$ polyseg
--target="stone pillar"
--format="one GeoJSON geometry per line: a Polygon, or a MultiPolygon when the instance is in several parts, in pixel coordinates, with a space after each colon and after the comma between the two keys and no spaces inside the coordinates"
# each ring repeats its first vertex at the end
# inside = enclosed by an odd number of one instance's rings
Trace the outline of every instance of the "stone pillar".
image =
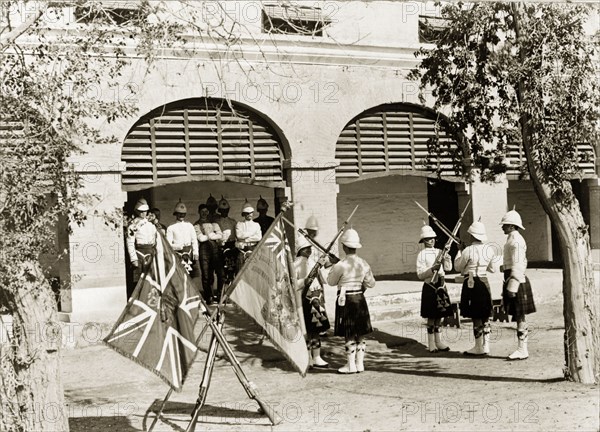
{"type": "MultiPolygon", "coordinates": [[[[325,246],[331,241],[338,231],[337,214],[337,194],[339,189],[335,179],[335,169],[337,165],[334,161],[324,162],[292,160],[288,168],[289,176],[289,183],[291,187],[291,194],[294,224],[299,228],[304,228],[308,218],[313,214],[318,220],[320,229],[317,240],[325,246]]],[[[337,253],[337,245],[332,249],[337,253]]]]}
{"type": "Polygon", "coordinates": [[[122,208],[127,196],[121,189],[121,175],[124,170],[124,164],[120,163],[104,166],[96,162],[78,162],[74,164],[76,170],[82,175],[83,181],[82,193],[92,196],[89,206],[83,209],[88,219],[80,226],[74,226],[73,231],[69,238],[69,244],[71,275],[71,322],[97,321],[114,322],[126,304],[126,291],[123,231],[122,208]],[[105,217],[105,213],[114,216],[110,221],[105,217]]]}
{"type": "Polygon", "coordinates": [[[505,237],[499,224],[502,217],[507,209],[507,195],[508,183],[505,177],[504,177],[495,183],[482,183],[477,177],[471,184],[461,183],[457,183],[456,187],[457,191],[459,206],[459,212],[463,211],[469,199],[471,199],[470,206],[465,215],[462,222],[460,232],[460,237],[463,241],[467,241],[469,237],[467,230],[471,223],[480,219],[485,226],[489,243],[497,245],[500,254],[505,242],[505,237]]]}

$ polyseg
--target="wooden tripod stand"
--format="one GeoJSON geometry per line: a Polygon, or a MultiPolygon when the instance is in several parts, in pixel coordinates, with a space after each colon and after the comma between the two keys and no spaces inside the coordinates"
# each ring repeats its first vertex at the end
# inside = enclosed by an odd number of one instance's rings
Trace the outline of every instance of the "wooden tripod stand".
{"type": "MultiPolygon", "coordinates": [[[[221,347],[230,362],[235,374],[246,392],[249,398],[256,400],[261,410],[270,420],[273,425],[279,424],[282,420],[273,408],[260,399],[255,385],[246,376],[235,354],[225,338],[222,331],[225,316],[222,308],[226,294],[216,308],[218,309],[211,315],[204,300],[201,297],[201,312],[207,323],[197,339],[197,346],[208,326],[212,330],[212,334],[208,349],[203,375],[199,388],[198,399],[191,415],[191,419],[186,429],[186,432],[194,432],[200,410],[205,403],[211,379],[218,348],[221,347]]],[[[152,431],[163,411],[165,406],[174,389],[169,389],[148,431],[152,431]]]]}

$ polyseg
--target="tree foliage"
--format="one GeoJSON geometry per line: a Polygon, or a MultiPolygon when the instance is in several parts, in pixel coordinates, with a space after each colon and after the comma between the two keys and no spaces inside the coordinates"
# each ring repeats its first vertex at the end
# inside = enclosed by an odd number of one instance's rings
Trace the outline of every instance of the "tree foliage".
{"type": "MultiPolygon", "coordinates": [[[[590,249],[589,233],[570,182],[580,176],[579,163],[592,155],[589,147],[594,146],[598,155],[600,107],[600,89],[598,79],[598,33],[591,35],[584,30],[585,21],[597,10],[585,5],[551,4],[481,3],[473,4],[453,3],[442,7],[442,14],[449,22],[432,49],[420,49],[416,55],[424,58],[418,68],[411,72],[412,78],[421,80],[421,88],[432,88],[436,109],[449,112],[447,125],[463,142],[471,160],[470,166],[479,169],[482,180],[493,180],[506,170],[506,160],[509,148],[517,146],[525,153],[526,165],[522,167],[522,174],[530,176],[536,193],[557,234],[563,269],[563,309],[565,321],[565,377],[591,384],[600,378],[600,349],[599,314],[590,249]]],[[[469,179],[473,171],[466,170],[465,174],[469,179]]]]}
{"type": "Polygon", "coordinates": [[[523,30],[517,39],[514,10],[510,3],[485,3],[469,4],[458,3],[444,5],[442,15],[449,23],[433,48],[422,47],[415,55],[423,59],[418,69],[412,71],[410,78],[421,79],[421,88],[430,87],[435,98],[435,108],[450,112],[448,126],[455,135],[461,136],[471,153],[472,165],[480,168],[482,180],[489,180],[506,171],[507,155],[510,146],[522,142],[520,119],[525,112],[528,117],[529,127],[536,132],[531,149],[531,158],[540,164],[543,180],[561,200],[569,201],[572,196],[565,182],[579,175],[579,162],[590,157],[591,152],[582,152],[578,144],[598,142],[598,121],[600,106],[600,95],[594,58],[597,54],[598,44],[584,32],[584,23],[593,9],[584,5],[526,4],[518,18],[523,30]],[[519,100],[516,90],[520,84],[524,89],[523,97],[519,100]]]}

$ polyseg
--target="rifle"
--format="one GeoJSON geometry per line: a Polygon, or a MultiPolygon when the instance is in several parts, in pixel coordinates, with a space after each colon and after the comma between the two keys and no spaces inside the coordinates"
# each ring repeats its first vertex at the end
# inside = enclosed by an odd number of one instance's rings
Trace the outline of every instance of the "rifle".
{"type": "MultiPolygon", "coordinates": [[[[446,255],[449,251],[452,243],[455,239],[457,233],[460,228],[462,220],[470,204],[471,200],[470,199],[461,214],[449,238],[441,252],[439,254],[434,263],[434,267],[438,265],[441,266],[444,259],[446,255]]],[[[437,282],[439,275],[439,267],[433,274],[431,281],[433,285],[437,282]]]]}
{"type": "Polygon", "coordinates": [[[453,235],[451,231],[440,221],[436,218],[434,214],[430,212],[422,206],[416,201],[414,201],[417,206],[423,210],[427,214],[446,236],[452,239],[458,245],[460,245],[461,241],[456,235],[453,235]]]}
{"type": "Polygon", "coordinates": [[[314,239],[311,237],[309,235],[304,229],[300,228],[299,227],[298,232],[301,234],[314,246],[318,249],[325,255],[327,255],[331,262],[334,264],[340,261],[340,258],[331,252],[326,250],[328,249],[322,245],[314,239]]]}
{"type": "MultiPolygon", "coordinates": [[[[313,267],[306,278],[302,293],[304,297],[306,293],[316,277],[317,277],[319,271],[322,267],[321,259],[319,260],[313,267]]],[[[334,238],[329,245],[324,251],[320,258],[325,255],[329,256],[331,248],[336,244],[339,238],[343,233],[350,220],[358,208],[358,204],[349,216],[344,222],[342,226],[334,238]]],[[[339,259],[335,255],[331,254],[332,255],[339,261],[339,259]]]]}

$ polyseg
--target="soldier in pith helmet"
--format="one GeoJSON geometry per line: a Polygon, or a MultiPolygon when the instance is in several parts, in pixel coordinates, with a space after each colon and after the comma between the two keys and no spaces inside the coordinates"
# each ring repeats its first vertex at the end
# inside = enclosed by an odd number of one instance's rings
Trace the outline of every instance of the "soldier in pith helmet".
{"type": "Polygon", "coordinates": [[[305,229],[310,237],[314,239],[317,236],[319,228],[319,224],[317,219],[315,215],[311,215],[307,220],[305,225],[305,229]]]}
{"type": "Polygon", "coordinates": [[[508,237],[504,247],[503,260],[504,281],[503,288],[503,301],[507,314],[512,315],[512,320],[517,322],[517,327],[518,349],[508,356],[507,360],[523,360],[528,358],[528,328],[525,316],[536,311],[531,285],[525,274],[528,262],[526,257],[527,245],[519,230],[525,230],[520,214],[514,209],[505,214],[501,221],[502,230],[508,237]]]}
{"type": "Polygon", "coordinates": [[[267,215],[268,210],[269,206],[266,200],[261,196],[257,202],[256,208],[260,216],[253,220],[260,225],[261,229],[262,235],[265,235],[271,224],[273,223],[274,219],[273,217],[267,215]]]}
{"type": "Polygon", "coordinates": [[[237,221],[229,216],[230,208],[229,202],[222,196],[218,203],[218,212],[221,216],[216,220],[222,232],[222,239],[224,270],[224,277],[231,282],[237,272],[237,259],[238,251],[235,246],[236,236],[235,232],[237,221]]]}
{"type": "Polygon", "coordinates": [[[490,326],[489,322],[493,306],[490,286],[487,276],[487,272],[494,272],[495,255],[493,250],[487,243],[487,236],[485,226],[479,220],[471,224],[467,231],[471,238],[471,244],[464,249],[462,243],[454,261],[455,270],[462,273],[464,280],[461,292],[460,308],[461,316],[473,319],[473,330],[475,341],[475,346],[469,350],[464,352],[465,355],[478,356],[484,356],[490,354],[490,326]]]}
{"type": "Polygon", "coordinates": [[[209,218],[208,218],[211,223],[216,221],[219,217],[219,215],[217,212],[218,207],[218,203],[216,199],[210,194],[206,202],[206,206],[209,212],[209,218]]]}
{"type": "Polygon", "coordinates": [[[245,259],[245,254],[253,250],[257,244],[262,238],[261,226],[256,222],[252,220],[254,212],[254,208],[250,205],[248,201],[246,200],[242,207],[242,213],[243,221],[237,222],[236,227],[236,246],[242,253],[239,254],[238,263],[238,270],[242,266],[245,259]]]}
{"type": "Polygon", "coordinates": [[[444,271],[452,270],[452,264],[449,254],[445,256],[443,262],[437,262],[442,250],[435,248],[435,240],[437,235],[433,229],[428,225],[424,225],[421,230],[419,243],[423,243],[424,247],[417,256],[416,265],[416,270],[418,278],[424,281],[422,289],[420,315],[427,320],[428,348],[429,352],[447,351],[451,349],[441,342],[440,330],[442,318],[453,314],[450,308],[439,307],[441,300],[449,299],[446,287],[445,288],[444,271]],[[437,276],[435,281],[432,280],[437,271],[437,276]]]}
{"type": "Polygon", "coordinates": [[[151,260],[154,255],[156,250],[157,232],[155,225],[148,220],[149,205],[144,198],[140,198],[135,204],[134,209],[135,217],[127,227],[127,248],[130,260],[133,267],[133,274],[134,284],[136,284],[142,272],[146,270],[146,266],[150,264],[151,260]]]}
{"type": "Polygon", "coordinates": [[[307,280],[313,268],[313,266],[309,260],[312,252],[312,246],[304,236],[298,238],[296,246],[297,253],[294,263],[296,274],[297,287],[301,294],[301,298],[304,318],[307,334],[307,344],[309,356],[310,366],[318,368],[328,368],[328,363],[323,360],[320,355],[321,345],[320,333],[324,332],[329,329],[330,325],[325,308],[325,302],[323,289],[316,277],[311,282],[307,280]]]}
{"type": "Polygon", "coordinates": [[[335,322],[334,335],[345,337],[345,346],[347,357],[346,365],[338,369],[338,373],[347,374],[364,372],[364,358],[366,349],[365,336],[373,331],[370,320],[369,311],[364,294],[365,289],[375,287],[375,281],[369,264],[363,259],[356,255],[356,250],[362,247],[358,233],[353,229],[349,229],[344,232],[340,240],[346,256],[331,267],[327,280],[327,284],[338,287],[335,315],[335,322]]]}
{"type": "Polygon", "coordinates": [[[194,229],[191,223],[184,221],[188,210],[180,198],[174,209],[173,215],[176,217],[177,221],[168,227],[166,236],[168,241],[175,251],[182,257],[182,261],[189,271],[193,272],[194,263],[198,260],[199,256],[198,245],[194,229]],[[189,261],[187,258],[189,255],[189,261]]]}

